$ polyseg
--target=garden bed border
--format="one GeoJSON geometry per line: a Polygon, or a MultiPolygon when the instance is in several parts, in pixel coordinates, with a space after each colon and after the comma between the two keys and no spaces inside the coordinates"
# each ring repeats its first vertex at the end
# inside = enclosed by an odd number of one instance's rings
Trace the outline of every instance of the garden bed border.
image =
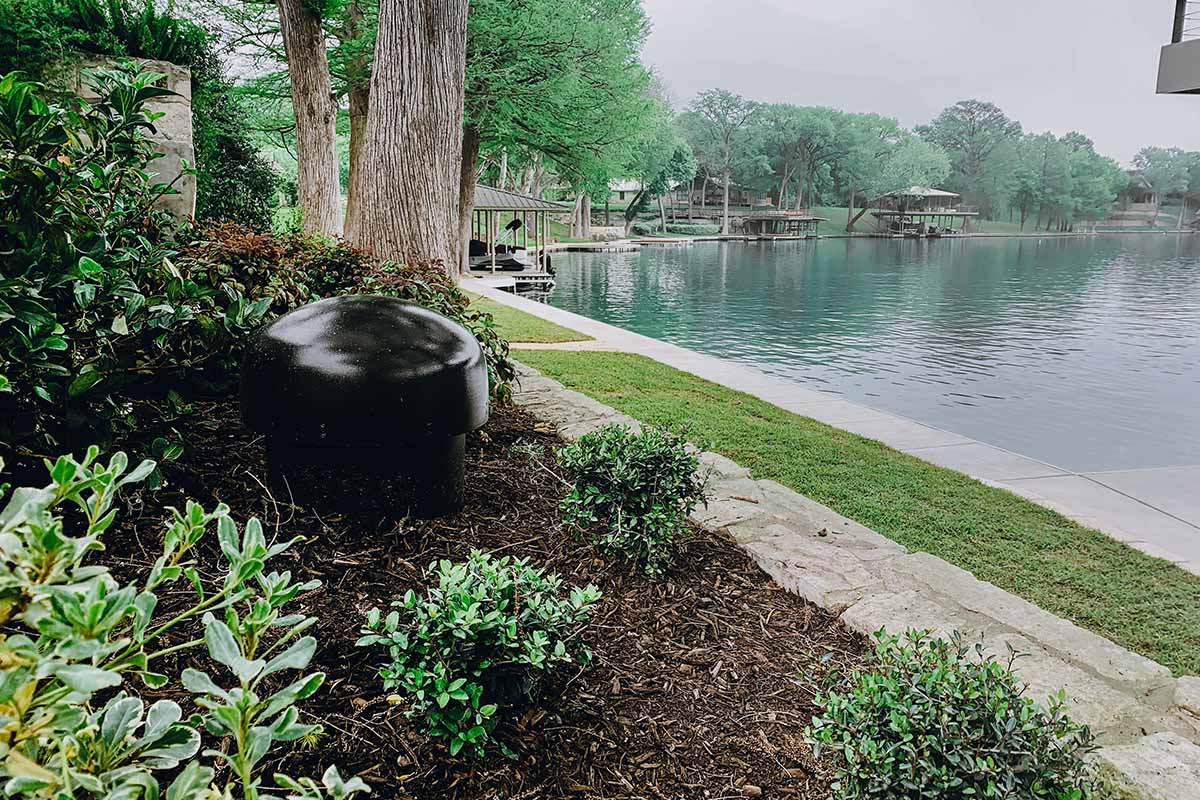
{"type": "MultiPolygon", "coordinates": [[[[703,452],[700,461],[711,473],[709,503],[692,514],[692,521],[703,529],[730,537],[779,585],[839,617],[850,628],[867,636],[881,628],[900,634],[913,627],[944,634],[957,630],[1003,657],[1009,645],[1022,654],[1014,669],[1039,701],[1063,688],[1072,717],[1091,726],[1101,746],[1094,757],[1118,797],[1141,800],[1194,800],[1200,777],[1200,678],[1174,678],[1167,668],[1000,589],[943,560],[905,547],[774,481],[753,479],[749,470],[716,453],[703,452]]],[[[638,428],[639,422],[520,363],[513,401],[569,441],[612,422],[638,428]]]]}

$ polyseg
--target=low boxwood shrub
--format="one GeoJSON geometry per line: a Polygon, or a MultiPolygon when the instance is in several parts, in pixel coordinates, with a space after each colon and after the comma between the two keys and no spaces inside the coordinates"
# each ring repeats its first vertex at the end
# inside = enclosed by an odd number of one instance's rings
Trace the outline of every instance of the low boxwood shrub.
{"type": "Polygon", "coordinates": [[[623,425],[608,425],[585,435],[559,451],[558,458],[571,480],[571,490],[562,503],[566,523],[586,533],[603,551],[626,558],[651,575],[661,574],[674,557],[676,539],[686,528],[687,517],[705,498],[706,477],[700,473],[698,458],[681,435],[649,427],[638,433],[623,425]]]}
{"type": "Polygon", "coordinates": [[[386,689],[399,688],[410,697],[409,715],[424,720],[428,734],[447,740],[452,756],[463,750],[482,753],[504,709],[535,699],[549,670],[558,664],[587,663],[591,653],[580,638],[601,592],[593,585],[566,590],[558,575],[546,575],[523,559],[506,557],[494,559],[477,550],[464,562],[432,562],[423,576],[432,584],[422,596],[410,589],[386,616],[375,608],[368,615],[359,645],[387,647],[390,661],[379,671],[386,689]]]}
{"type": "MultiPolygon", "coordinates": [[[[104,537],[116,521],[118,492],[150,475],[155,465],[147,460],[131,470],[123,452],[102,463],[94,447],[79,461],[65,455],[47,463],[51,481],[43,487],[0,488],[7,501],[0,513],[0,698],[0,778],[6,796],[39,797],[167,798],[189,800],[217,797],[258,800],[263,762],[275,745],[314,734],[320,727],[300,722],[297,703],[319,690],[325,675],[307,670],[318,643],[305,633],[317,620],[286,609],[300,593],[317,588],[318,582],[295,582],[290,572],[267,567],[296,545],[296,541],[267,542],[260,522],[251,518],[240,531],[223,504],[211,512],[189,501],[183,511],[171,509],[159,558],[132,582],[117,581],[102,559],[104,537]],[[204,649],[219,670],[213,674],[190,666],[175,676],[156,671],[162,655],[204,649]],[[169,698],[146,703],[138,691],[145,686],[154,697],[190,695],[198,711],[185,719],[180,704],[169,698]],[[200,543],[211,538],[218,557],[197,558],[200,543]],[[177,635],[202,620],[204,633],[195,639],[177,635]],[[201,750],[203,732],[209,736],[209,749],[201,750]],[[169,609],[160,609],[160,599],[170,597],[169,609]]],[[[274,776],[296,798],[340,798],[367,789],[360,779],[345,781],[332,766],[321,781],[274,776]]]]}
{"type": "Polygon", "coordinates": [[[950,641],[912,630],[903,639],[877,632],[877,646],[863,669],[846,678],[841,686],[817,698],[821,713],[813,721],[808,735],[817,753],[830,749],[839,764],[834,796],[842,800],[922,800],[974,798],[1077,800],[1093,796],[1084,756],[1094,748],[1088,727],[1072,722],[1065,711],[1062,692],[1043,707],[1030,698],[1011,670],[1016,654],[1010,650],[1006,664],[986,654],[980,644],[971,649],[956,632],[950,641]]]}

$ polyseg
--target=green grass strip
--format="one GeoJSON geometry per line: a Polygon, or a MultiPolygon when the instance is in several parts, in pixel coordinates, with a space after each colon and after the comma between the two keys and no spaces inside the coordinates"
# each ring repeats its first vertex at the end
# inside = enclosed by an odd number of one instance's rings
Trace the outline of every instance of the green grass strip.
{"type": "Polygon", "coordinates": [[[593,340],[592,337],[534,316],[490,299],[466,292],[472,299],[472,307],[491,313],[495,320],[497,329],[501,336],[511,342],[526,343],[561,343],[593,340]]]}
{"type": "Polygon", "coordinates": [[[562,383],[652,425],[688,424],[691,438],[751,469],[756,478],[775,480],[912,549],[936,555],[996,585],[1167,666],[1177,674],[1200,674],[1200,578],[1161,560],[1152,558],[1041,506],[948,469],[935,466],[876,442],[829,426],[638,355],[602,352],[527,351],[516,353],[519,359],[562,383]]]}

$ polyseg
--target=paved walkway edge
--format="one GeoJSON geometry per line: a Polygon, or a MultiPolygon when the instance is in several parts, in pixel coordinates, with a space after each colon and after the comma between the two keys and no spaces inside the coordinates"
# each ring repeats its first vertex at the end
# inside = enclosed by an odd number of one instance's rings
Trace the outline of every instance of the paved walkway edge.
{"type": "MultiPolygon", "coordinates": [[[[925,553],[916,553],[773,481],[753,479],[749,471],[717,453],[701,453],[701,460],[710,471],[710,500],[691,519],[704,529],[729,536],[780,586],[837,615],[849,627],[867,636],[882,628],[901,634],[912,627],[947,634],[956,630],[1003,656],[1009,646],[1024,654],[1015,670],[1039,701],[1064,689],[1074,718],[1091,726],[1102,746],[1095,756],[1100,771],[1119,797],[1134,800],[1196,800],[1200,780],[1200,678],[1175,679],[1166,668],[925,553]]],[[[639,427],[639,422],[520,363],[514,401],[569,441],[610,423],[639,427]]]]}

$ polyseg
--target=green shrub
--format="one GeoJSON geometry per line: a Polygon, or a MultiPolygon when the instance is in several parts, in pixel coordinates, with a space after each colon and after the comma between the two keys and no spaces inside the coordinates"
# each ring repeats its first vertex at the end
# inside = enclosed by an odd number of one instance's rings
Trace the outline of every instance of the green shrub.
{"type": "Polygon", "coordinates": [[[632,232],[642,236],[659,236],[665,233],[670,235],[689,236],[712,236],[720,234],[721,230],[720,225],[679,223],[668,223],[665,228],[659,223],[640,222],[632,225],[632,232]]]}
{"type": "Polygon", "coordinates": [[[594,586],[574,587],[564,596],[562,580],[531,567],[525,559],[507,558],[494,559],[476,550],[465,563],[433,562],[425,573],[426,580],[437,582],[421,598],[411,589],[386,617],[372,609],[358,644],[387,647],[391,661],[380,671],[386,688],[399,688],[411,696],[410,716],[424,718],[429,734],[448,740],[452,756],[467,748],[475,754],[482,753],[503,708],[535,698],[547,671],[559,663],[587,663],[591,653],[579,638],[601,593],[594,586]]]}
{"type": "Polygon", "coordinates": [[[249,112],[224,73],[220,62],[207,45],[201,57],[189,62],[192,72],[192,103],[197,186],[196,219],[205,222],[230,221],[262,230],[270,230],[277,205],[280,177],[271,161],[261,154],[258,145],[247,130],[249,112]]]}
{"type": "Polygon", "coordinates": [[[242,336],[261,323],[270,301],[250,301],[230,283],[213,284],[174,263],[173,221],[153,204],[170,187],[154,182],[146,167],[157,157],[146,135],[157,115],[146,111],[145,102],[166,92],[153,85],[160,76],[126,67],[87,73],[102,99],[91,105],[72,97],[49,103],[40,86],[8,76],[0,79],[0,240],[0,391],[0,406],[6,420],[33,418],[20,430],[5,431],[10,441],[30,432],[50,441],[108,441],[117,429],[139,427],[129,408],[111,399],[119,391],[129,395],[148,392],[156,401],[190,381],[234,374],[235,353],[242,336]]]}
{"type": "Polygon", "coordinates": [[[0,0],[0,74],[18,70],[28,79],[52,82],[61,77],[59,66],[82,57],[107,56],[168,61],[191,69],[193,127],[197,189],[196,219],[207,221],[229,220],[262,228],[269,225],[276,197],[278,178],[271,162],[261,156],[248,128],[249,113],[225,75],[212,38],[202,26],[182,17],[172,3],[157,4],[152,0],[0,0]]]}
{"type": "Polygon", "coordinates": [[[1030,699],[1011,671],[1015,653],[1010,652],[1007,665],[985,656],[981,644],[969,649],[956,632],[951,643],[922,632],[910,632],[905,640],[878,632],[878,645],[864,669],[850,676],[840,688],[816,699],[823,712],[813,720],[809,735],[817,753],[829,748],[839,763],[835,793],[838,800],[911,800],[977,798],[1076,800],[1092,796],[1083,757],[1092,749],[1092,735],[1086,726],[1075,724],[1066,716],[1062,693],[1043,708],[1030,699]]]}
{"type": "Polygon", "coordinates": [[[720,225],[708,224],[702,224],[668,223],[666,230],[668,233],[680,235],[705,236],[711,236],[720,234],[721,230],[720,225]]]}
{"type": "Polygon", "coordinates": [[[617,554],[639,565],[649,575],[661,574],[673,558],[676,537],[685,530],[687,517],[705,498],[705,477],[700,474],[698,459],[681,436],[653,428],[637,433],[622,425],[609,425],[587,434],[558,452],[559,460],[572,481],[571,491],[562,503],[566,522],[582,530],[605,552],[617,554]]]}
{"type": "Polygon", "coordinates": [[[510,355],[508,342],[498,334],[491,314],[471,307],[470,298],[460,290],[452,278],[438,264],[379,262],[363,250],[301,234],[267,235],[239,225],[225,224],[206,228],[185,251],[181,263],[213,284],[228,284],[248,298],[272,298],[272,310],[278,313],[324,297],[341,294],[377,294],[407,300],[437,312],[463,325],[475,335],[485,355],[493,397],[500,402],[508,402],[516,369],[510,355]]]}
{"type": "MultiPolygon", "coordinates": [[[[298,722],[297,702],[317,692],[325,676],[305,672],[316,649],[315,638],[303,634],[316,619],[285,610],[298,594],[317,588],[318,582],[294,583],[289,572],[268,571],[267,563],[295,547],[295,540],[268,544],[259,521],[251,518],[240,532],[223,504],[210,513],[190,500],[183,511],[172,509],[159,559],[132,582],[117,581],[100,558],[104,536],[116,520],[115,500],[122,489],[145,478],[155,466],[147,460],[130,472],[123,452],[101,464],[93,447],[81,462],[65,456],[47,464],[51,481],[45,487],[0,488],[9,497],[0,515],[0,710],[0,774],[6,796],[140,798],[166,797],[182,800],[222,797],[256,800],[260,795],[262,761],[276,744],[312,734],[319,727],[298,722]],[[154,672],[159,656],[200,648],[223,670],[215,676],[191,667],[174,676],[154,672]],[[155,691],[190,692],[199,711],[185,720],[177,702],[161,698],[148,706],[138,693],[141,684],[155,691]],[[202,617],[204,637],[191,639],[167,633],[202,617]],[[196,558],[201,541],[215,538],[220,556],[196,558]],[[222,762],[228,780],[214,786],[217,762],[222,762]],[[200,752],[203,729],[212,737],[211,748],[200,752]],[[160,596],[173,599],[170,611],[159,611],[160,596]],[[159,783],[173,776],[169,789],[159,783]]],[[[332,767],[323,778],[331,798],[366,789],[360,779],[344,782],[332,767]]],[[[310,798],[326,796],[314,781],[276,777],[282,786],[299,788],[310,798]]]]}

